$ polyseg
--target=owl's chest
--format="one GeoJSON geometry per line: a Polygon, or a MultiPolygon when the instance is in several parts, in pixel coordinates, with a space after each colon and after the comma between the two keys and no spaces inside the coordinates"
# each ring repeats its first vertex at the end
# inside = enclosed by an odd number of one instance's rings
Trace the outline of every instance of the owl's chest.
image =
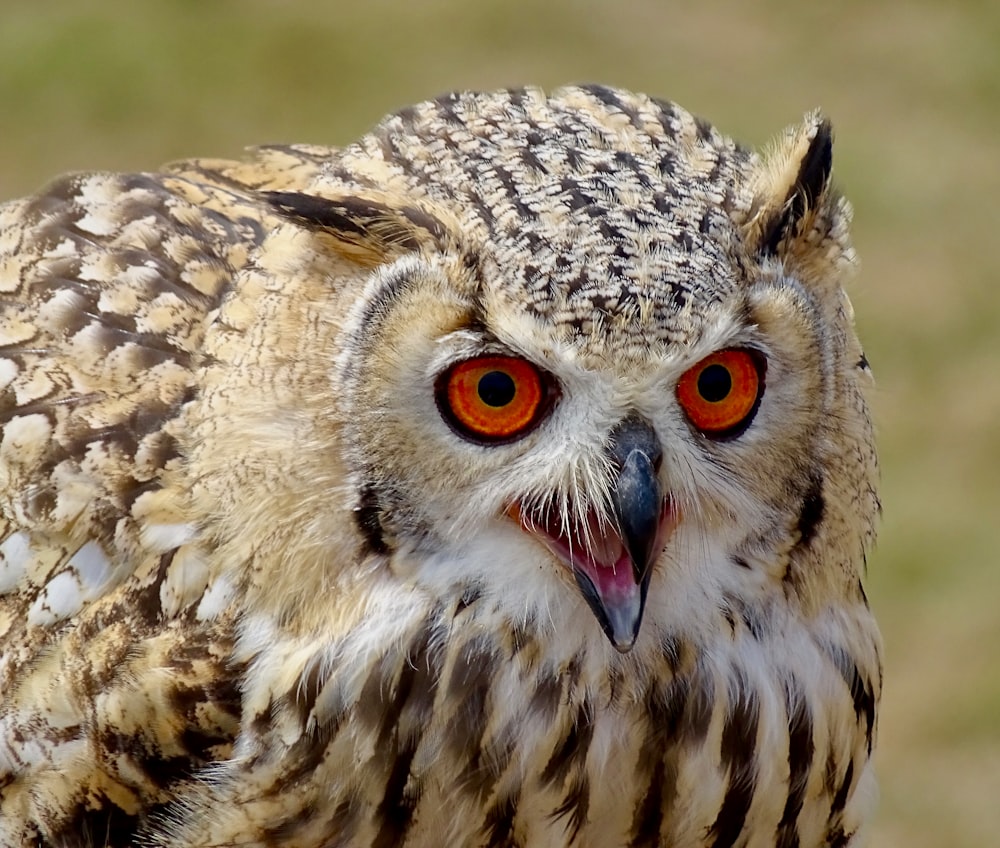
{"type": "Polygon", "coordinates": [[[253,643],[268,647],[252,665],[244,695],[244,730],[219,792],[237,791],[229,806],[212,802],[212,817],[227,809],[269,821],[277,804],[285,832],[295,845],[470,846],[611,848],[805,845],[850,845],[873,797],[869,759],[873,727],[878,643],[861,607],[858,622],[831,621],[819,635],[791,616],[776,619],[769,628],[707,628],[711,642],[670,635],[658,616],[649,621],[646,636],[627,657],[616,654],[596,627],[591,641],[569,616],[532,628],[471,593],[449,605],[420,594],[385,593],[386,607],[323,648],[284,641],[263,629],[253,643]],[[850,632],[866,634],[861,641],[844,638],[850,632]],[[306,659],[300,674],[289,667],[306,659]]]}
{"type": "Polygon", "coordinates": [[[399,812],[398,844],[413,846],[620,846],[771,846],[796,837],[801,845],[849,844],[874,792],[867,758],[870,731],[838,669],[815,654],[813,643],[784,646],[785,659],[775,659],[779,645],[739,645],[739,639],[678,669],[664,656],[660,667],[637,667],[630,681],[606,666],[599,673],[583,654],[566,663],[467,651],[445,663],[427,723],[419,730],[408,725],[409,709],[391,738],[415,740],[416,745],[386,767],[386,779],[407,769],[391,805],[384,794],[373,825],[380,833],[399,812]]]}

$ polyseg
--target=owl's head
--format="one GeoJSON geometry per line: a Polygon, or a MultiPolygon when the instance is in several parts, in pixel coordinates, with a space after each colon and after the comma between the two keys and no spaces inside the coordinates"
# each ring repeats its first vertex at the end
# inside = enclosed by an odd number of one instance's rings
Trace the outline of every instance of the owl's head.
{"type": "Polygon", "coordinates": [[[815,115],[784,135],[767,157],[747,152],[673,105],[606,89],[570,88],[547,97],[536,91],[446,97],[387,120],[377,131],[343,153],[343,174],[334,169],[308,193],[271,193],[270,203],[329,250],[365,269],[365,281],[344,327],[337,362],[330,362],[354,489],[356,522],[372,552],[386,559],[401,580],[439,596],[476,594],[525,626],[575,631],[625,652],[678,626],[696,634],[738,598],[764,603],[776,593],[793,595],[807,615],[833,598],[859,592],[859,571],[877,507],[868,417],[861,390],[868,373],[841,285],[854,260],[847,236],[849,209],[831,188],[831,126],[815,115]]]}

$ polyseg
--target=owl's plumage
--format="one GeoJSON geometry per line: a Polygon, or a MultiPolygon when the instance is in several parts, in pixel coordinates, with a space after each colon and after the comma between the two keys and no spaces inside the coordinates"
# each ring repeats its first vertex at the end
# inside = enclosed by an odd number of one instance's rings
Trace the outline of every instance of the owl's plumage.
{"type": "Polygon", "coordinates": [[[830,186],[830,125],[812,115],[759,157],[672,104],[617,89],[572,86],[547,95],[535,89],[452,95],[399,112],[348,148],[262,147],[246,162],[197,160],[149,174],[70,175],[0,212],[0,845],[201,846],[778,846],[860,846],[875,794],[871,760],[880,687],[879,637],[860,582],[878,511],[875,452],[864,394],[871,379],[842,286],[856,264],[848,236],[849,208],[830,186]],[[743,387],[745,406],[718,420],[743,387]],[[496,416],[526,402],[520,419],[496,416]]]}

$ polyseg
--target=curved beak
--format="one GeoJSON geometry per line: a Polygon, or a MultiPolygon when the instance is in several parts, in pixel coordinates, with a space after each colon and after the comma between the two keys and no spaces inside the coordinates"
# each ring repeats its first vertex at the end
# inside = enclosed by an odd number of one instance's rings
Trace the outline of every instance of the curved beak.
{"type": "Polygon", "coordinates": [[[651,566],[662,550],[670,515],[657,474],[662,460],[662,450],[657,436],[650,423],[636,416],[623,420],[612,432],[607,454],[618,471],[610,497],[627,562],[614,562],[610,569],[599,565],[595,568],[574,566],[573,572],[584,596],[612,644],[621,652],[630,650],[638,636],[651,574],[651,566]]]}

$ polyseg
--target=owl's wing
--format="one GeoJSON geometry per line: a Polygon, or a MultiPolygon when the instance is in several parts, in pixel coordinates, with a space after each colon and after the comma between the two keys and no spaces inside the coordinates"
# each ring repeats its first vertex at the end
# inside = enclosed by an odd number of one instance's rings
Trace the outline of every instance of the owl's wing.
{"type": "Polygon", "coordinates": [[[61,178],[31,198],[0,206],[0,844],[20,844],[40,835],[60,845],[59,833],[74,834],[74,817],[103,806],[136,817],[169,794],[169,786],[202,763],[225,755],[236,730],[239,694],[233,671],[226,669],[230,632],[227,598],[213,596],[195,533],[196,517],[186,513],[183,461],[177,445],[189,404],[197,396],[202,340],[237,276],[277,220],[254,192],[259,188],[297,189],[316,172],[320,151],[309,148],[265,148],[247,163],[210,161],[177,164],[158,174],[87,174],[61,178]]]}

